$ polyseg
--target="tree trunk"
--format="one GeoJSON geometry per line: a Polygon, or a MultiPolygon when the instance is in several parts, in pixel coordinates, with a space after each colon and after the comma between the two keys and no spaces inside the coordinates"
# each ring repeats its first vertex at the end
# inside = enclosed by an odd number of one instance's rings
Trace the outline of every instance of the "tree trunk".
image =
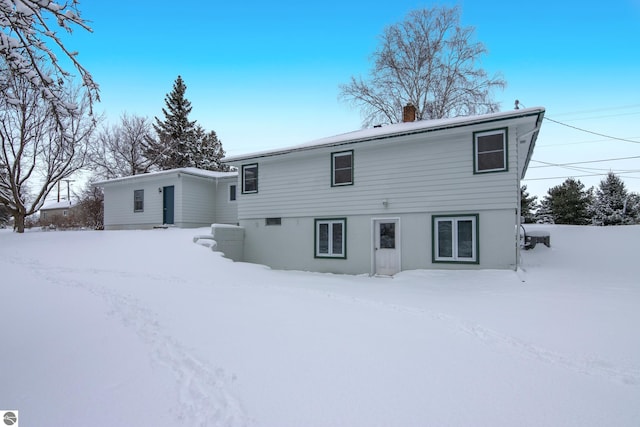
{"type": "Polygon", "coordinates": [[[19,212],[14,212],[14,231],[18,233],[24,233],[25,227],[25,216],[23,213],[19,212]]]}

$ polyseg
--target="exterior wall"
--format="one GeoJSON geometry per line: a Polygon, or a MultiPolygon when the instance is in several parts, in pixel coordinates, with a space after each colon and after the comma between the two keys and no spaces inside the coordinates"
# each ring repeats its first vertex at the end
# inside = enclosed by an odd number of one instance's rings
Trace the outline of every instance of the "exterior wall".
{"type": "Polygon", "coordinates": [[[218,179],[215,189],[215,222],[221,224],[238,224],[238,201],[229,201],[229,185],[236,185],[236,199],[240,192],[237,177],[224,178],[218,179]]]}
{"type": "Polygon", "coordinates": [[[45,209],[40,209],[40,221],[42,225],[54,224],[59,221],[63,221],[65,220],[74,214],[74,207],[65,207],[67,208],[45,209]],[[63,214],[66,210],[67,214],[63,214]]]}
{"type": "MultiPolygon", "coordinates": [[[[167,186],[175,185],[174,199],[179,201],[180,193],[176,176],[165,175],[159,177],[135,179],[104,185],[104,222],[105,230],[130,229],[149,229],[163,224],[163,194],[157,189],[167,186]],[[134,190],[144,190],[144,212],[134,212],[134,190]]],[[[180,212],[176,205],[174,221],[177,222],[181,221],[180,212]]]]}
{"type": "Polygon", "coordinates": [[[514,269],[516,265],[515,237],[516,225],[516,213],[512,210],[496,210],[466,211],[448,211],[397,214],[390,212],[384,215],[354,215],[346,216],[346,259],[314,258],[314,219],[324,216],[306,217],[282,218],[282,226],[267,226],[264,219],[240,220],[240,225],[245,228],[244,261],[265,264],[277,269],[328,272],[350,274],[374,274],[373,219],[383,219],[396,218],[400,220],[400,244],[401,270],[424,269],[514,269]],[[432,262],[433,245],[432,215],[451,215],[478,214],[479,264],[473,264],[432,262]]]}
{"type": "Polygon", "coordinates": [[[390,211],[407,213],[416,212],[456,211],[517,208],[518,185],[516,137],[509,132],[508,171],[474,175],[472,128],[463,132],[422,134],[397,139],[355,144],[349,146],[317,149],[313,151],[259,159],[258,194],[239,194],[238,216],[240,220],[269,217],[298,217],[311,216],[385,214],[390,211]],[[331,187],[330,153],[343,150],[354,150],[354,185],[331,187]]]}
{"type": "Polygon", "coordinates": [[[215,213],[216,207],[215,197],[216,193],[216,186],[215,179],[199,177],[180,173],[177,179],[179,185],[176,186],[175,207],[176,214],[175,225],[184,228],[204,227],[209,226],[216,221],[215,213]],[[181,189],[178,194],[178,187],[181,189]]]}
{"type": "MultiPolygon", "coordinates": [[[[516,233],[518,223],[520,175],[523,155],[518,142],[517,119],[495,122],[355,143],[346,142],[342,146],[327,147],[244,160],[235,164],[240,168],[242,164],[258,164],[258,193],[242,194],[238,185],[238,223],[245,228],[245,261],[269,265],[273,268],[356,274],[373,274],[373,218],[399,218],[401,234],[401,270],[433,268],[444,269],[516,269],[518,253],[516,233]],[[478,262],[473,264],[433,262],[432,215],[478,215],[478,262]],[[507,128],[507,171],[474,174],[474,147],[473,132],[507,128]],[[347,259],[314,259],[314,219],[347,217],[347,259]],[[331,153],[353,151],[353,185],[331,187],[331,153]],[[272,217],[281,218],[282,226],[267,226],[264,219],[272,217]]],[[[525,124],[531,130],[534,122],[525,124]]]]}
{"type": "Polygon", "coordinates": [[[174,173],[141,175],[118,181],[104,183],[105,207],[104,219],[106,230],[125,229],[148,229],[163,225],[163,194],[161,190],[166,186],[174,186],[174,226],[184,228],[207,227],[214,223],[237,224],[237,204],[228,202],[228,183],[238,181],[236,176],[220,178],[199,176],[178,171],[174,173]],[[134,212],[134,190],[144,190],[144,212],[134,212]]]}

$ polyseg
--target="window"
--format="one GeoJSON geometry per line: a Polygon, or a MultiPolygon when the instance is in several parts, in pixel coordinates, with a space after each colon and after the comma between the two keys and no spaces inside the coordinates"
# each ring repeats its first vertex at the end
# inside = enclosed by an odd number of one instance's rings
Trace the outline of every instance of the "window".
{"type": "Polygon", "coordinates": [[[258,164],[252,164],[250,165],[242,165],[242,194],[251,193],[258,193],[258,164]]]}
{"type": "Polygon", "coordinates": [[[143,212],[144,210],[144,190],[134,190],[134,212],[143,212]]]}
{"type": "Polygon", "coordinates": [[[346,152],[332,153],[332,186],[353,185],[353,151],[348,151],[346,152]]]}
{"type": "Polygon", "coordinates": [[[339,258],[346,259],[346,219],[342,218],[338,219],[315,219],[315,258],[339,258]]]}
{"type": "Polygon", "coordinates": [[[434,216],[432,225],[433,245],[433,262],[461,262],[478,263],[478,232],[477,227],[478,215],[469,215],[467,216],[434,216]]]}
{"type": "Polygon", "coordinates": [[[275,218],[266,218],[265,221],[265,225],[268,226],[277,226],[281,225],[281,218],[279,217],[275,218]]]}
{"type": "Polygon", "coordinates": [[[68,211],[67,210],[63,210],[63,215],[65,218],[68,214],[68,211]]]}
{"type": "Polygon", "coordinates": [[[230,184],[232,185],[229,185],[229,201],[236,201],[236,187],[238,187],[234,184],[230,184]]]}
{"type": "Polygon", "coordinates": [[[507,171],[507,129],[502,129],[483,132],[478,132],[474,133],[474,173],[479,173],[501,171],[507,171]]]}

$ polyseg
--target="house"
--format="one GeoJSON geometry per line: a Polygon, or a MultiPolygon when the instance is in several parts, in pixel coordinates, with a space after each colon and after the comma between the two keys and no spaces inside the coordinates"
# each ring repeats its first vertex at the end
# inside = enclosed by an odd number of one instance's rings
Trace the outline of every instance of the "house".
{"type": "Polygon", "coordinates": [[[78,204],[70,200],[59,201],[46,203],[40,210],[40,224],[43,226],[58,226],[70,223],[78,204]]]}
{"type": "MultiPolygon", "coordinates": [[[[237,213],[239,226],[244,230],[244,261],[265,264],[274,268],[354,274],[392,275],[405,269],[516,269],[519,257],[518,230],[520,222],[520,180],[524,177],[544,115],[544,108],[530,108],[477,116],[428,121],[411,121],[344,134],[297,146],[226,158],[224,162],[239,169],[237,213]]],[[[416,115],[409,110],[406,115],[412,120],[416,115]]]]}
{"type": "Polygon", "coordinates": [[[236,190],[237,180],[237,172],[215,172],[192,168],[181,168],[96,182],[94,186],[104,188],[104,225],[106,230],[125,229],[147,229],[163,226],[173,226],[185,228],[209,226],[213,223],[237,224],[236,190]]]}

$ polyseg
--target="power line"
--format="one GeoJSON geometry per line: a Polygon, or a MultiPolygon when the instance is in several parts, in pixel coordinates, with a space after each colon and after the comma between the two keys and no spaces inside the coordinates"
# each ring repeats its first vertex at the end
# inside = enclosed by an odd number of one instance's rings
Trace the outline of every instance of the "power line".
{"type": "Polygon", "coordinates": [[[640,156],[633,156],[629,157],[625,157],[615,158],[596,160],[576,162],[566,163],[559,164],[541,161],[531,159],[532,162],[541,163],[541,166],[531,166],[530,169],[536,168],[555,167],[560,167],[577,165],[582,164],[597,163],[611,161],[627,160],[632,159],[636,159],[640,158],[640,156]]]}
{"type": "Polygon", "coordinates": [[[557,113],[556,116],[566,116],[584,114],[588,114],[601,112],[606,111],[623,110],[632,109],[640,107],[640,104],[633,104],[631,105],[627,105],[615,107],[607,107],[587,110],[583,110],[571,112],[561,113],[557,113]]]}
{"type": "MultiPolygon", "coordinates": [[[[562,176],[549,177],[535,178],[525,178],[521,181],[534,181],[547,180],[556,179],[577,178],[586,177],[603,176],[608,175],[608,171],[607,173],[596,173],[580,175],[562,176]]],[[[636,177],[628,176],[627,173],[616,173],[616,175],[623,175],[627,178],[636,179],[640,179],[640,177],[636,177]]],[[[636,172],[627,172],[630,173],[636,173],[640,172],[640,171],[636,172]]]]}
{"type": "Polygon", "coordinates": [[[616,137],[588,130],[567,124],[550,118],[545,116],[544,119],[560,125],[574,129],[583,132],[592,134],[610,139],[619,140],[619,141],[635,143],[636,144],[640,144],[640,141],[636,141],[628,139],[616,137]]]}

